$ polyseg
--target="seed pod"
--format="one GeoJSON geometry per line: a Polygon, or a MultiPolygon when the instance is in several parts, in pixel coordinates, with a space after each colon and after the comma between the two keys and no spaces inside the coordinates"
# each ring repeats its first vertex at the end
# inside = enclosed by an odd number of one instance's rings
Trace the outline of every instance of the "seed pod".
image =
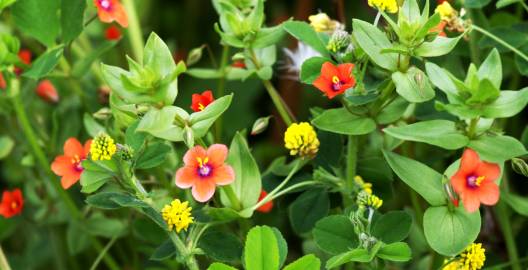
{"type": "Polygon", "coordinates": [[[196,64],[202,57],[204,47],[205,49],[205,44],[201,46],[193,49],[189,52],[186,62],[187,66],[192,66],[190,65],[196,64]]]}
{"type": "Polygon", "coordinates": [[[514,158],[510,161],[512,161],[512,169],[517,173],[525,176],[528,177],[528,164],[522,159],[518,158],[514,158]]]}
{"type": "Polygon", "coordinates": [[[266,130],[269,124],[269,119],[273,116],[269,116],[265,117],[262,117],[257,119],[254,123],[251,131],[251,135],[257,135],[261,133],[266,130]]]}

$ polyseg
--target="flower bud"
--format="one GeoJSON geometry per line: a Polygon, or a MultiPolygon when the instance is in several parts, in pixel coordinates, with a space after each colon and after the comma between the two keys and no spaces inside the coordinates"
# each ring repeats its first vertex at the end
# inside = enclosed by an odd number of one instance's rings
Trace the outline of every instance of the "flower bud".
{"type": "Polygon", "coordinates": [[[134,151],[130,146],[125,144],[126,145],[117,144],[118,150],[119,156],[120,154],[121,159],[127,161],[132,159],[134,155],[134,151]]]}
{"type": "Polygon", "coordinates": [[[522,159],[518,158],[514,158],[510,161],[512,161],[512,168],[516,173],[524,175],[524,176],[528,177],[528,164],[522,159]]]}
{"type": "Polygon", "coordinates": [[[106,29],[105,36],[105,38],[110,41],[120,40],[122,35],[120,30],[117,26],[113,25],[106,29]]]}
{"type": "Polygon", "coordinates": [[[5,90],[7,86],[7,84],[4,78],[2,73],[0,71],[0,88],[1,90],[5,90]]]}
{"type": "Polygon", "coordinates": [[[183,139],[184,143],[186,144],[188,148],[192,148],[193,147],[195,143],[193,130],[189,126],[185,126],[184,130],[184,134],[183,139]]]}
{"type": "Polygon", "coordinates": [[[57,103],[59,100],[59,96],[55,87],[49,80],[42,80],[38,85],[36,89],[36,92],[38,96],[42,99],[47,102],[53,103],[57,103]]]}
{"type": "Polygon", "coordinates": [[[111,108],[103,107],[96,112],[91,115],[96,119],[103,120],[107,120],[112,114],[111,108]]]}
{"type": "Polygon", "coordinates": [[[344,49],[350,44],[351,40],[350,35],[348,32],[341,30],[336,30],[332,35],[328,43],[327,48],[329,50],[335,53],[341,50],[342,49],[344,49]]]}
{"type": "Polygon", "coordinates": [[[273,116],[270,116],[266,117],[262,117],[257,119],[254,123],[251,131],[251,135],[257,135],[261,133],[266,130],[269,124],[269,119],[273,116]]]}
{"type": "Polygon", "coordinates": [[[195,64],[202,58],[203,50],[205,47],[205,45],[202,45],[202,46],[192,49],[189,53],[187,57],[186,64],[188,66],[195,64]]]}

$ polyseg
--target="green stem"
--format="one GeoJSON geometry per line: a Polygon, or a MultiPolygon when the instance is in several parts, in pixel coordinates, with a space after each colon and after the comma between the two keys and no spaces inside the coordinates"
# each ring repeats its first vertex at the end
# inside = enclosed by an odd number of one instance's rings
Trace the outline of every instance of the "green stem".
{"type": "Polygon", "coordinates": [[[528,6],[525,2],[524,4],[524,1],[519,1],[519,2],[524,9],[528,12],[528,6]]]}
{"type": "Polygon", "coordinates": [[[472,120],[471,118],[470,124],[468,128],[468,137],[471,139],[475,137],[478,123],[479,122],[479,118],[473,118],[472,120]]]}
{"type": "Polygon", "coordinates": [[[188,250],[184,243],[174,231],[169,232],[169,236],[171,240],[175,246],[178,251],[178,255],[179,253],[185,260],[185,262],[189,270],[199,270],[199,267],[197,262],[194,256],[191,251],[188,250]]]}
{"type": "Polygon", "coordinates": [[[510,221],[509,212],[507,207],[501,199],[495,208],[495,212],[499,226],[503,234],[508,254],[510,261],[514,262],[511,269],[514,270],[521,270],[521,266],[519,263],[519,258],[517,248],[515,243],[515,239],[512,233],[512,229],[510,221]]]}
{"type": "MultiPolygon", "coordinates": [[[[480,50],[479,50],[477,42],[478,38],[475,32],[470,32],[470,37],[469,41],[470,53],[471,62],[477,65],[481,64],[480,63],[480,56],[479,54],[480,50]]],[[[467,9],[468,16],[472,22],[475,22],[475,19],[474,10],[467,8],[466,11],[467,9]]]]}
{"type": "Polygon", "coordinates": [[[139,63],[142,63],[143,51],[144,44],[143,40],[143,36],[139,21],[134,2],[134,0],[123,0],[123,3],[127,12],[129,19],[129,28],[128,26],[130,44],[135,58],[139,63]]]}
{"type": "Polygon", "coordinates": [[[293,168],[282,183],[280,184],[272,191],[259,202],[256,205],[252,207],[253,212],[254,211],[273,199],[276,193],[277,194],[286,185],[296,172],[300,169],[302,161],[299,159],[295,161],[296,163],[293,168]]]}
{"type": "Polygon", "coordinates": [[[223,190],[226,194],[232,206],[235,210],[242,210],[242,206],[240,202],[231,185],[227,185],[222,187],[223,190]]]}
{"type": "MultiPolygon", "coordinates": [[[[226,68],[228,60],[229,52],[229,46],[225,45],[224,44],[223,48],[219,70],[221,74],[220,78],[219,79],[217,88],[216,95],[219,98],[223,96],[224,96],[225,84],[226,68]]],[[[215,124],[215,137],[218,142],[222,142],[222,132],[223,120],[221,115],[217,120],[215,124]]]]}
{"type": "Polygon", "coordinates": [[[305,182],[298,183],[291,186],[275,194],[270,200],[274,200],[280,197],[281,196],[286,194],[293,190],[306,186],[321,184],[320,183],[319,181],[303,181],[305,182]]]}
{"type": "Polygon", "coordinates": [[[4,253],[1,246],[0,247],[0,270],[11,270],[10,266],[4,253]]]}
{"type": "Polygon", "coordinates": [[[352,190],[354,183],[354,178],[356,175],[356,168],[358,149],[358,136],[350,135],[349,137],[348,135],[347,152],[347,162],[346,167],[347,185],[348,190],[352,190]]]}
{"type": "Polygon", "coordinates": [[[505,47],[512,51],[516,54],[518,55],[526,61],[528,61],[528,56],[519,50],[500,38],[491,33],[484,29],[476,25],[472,25],[471,28],[489,37],[505,47]]]}
{"type": "Polygon", "coordinates": [[[117,239],[119,235],[117,234],[116,234],[99,253],[99,254],[94,262],[91,267],[90,270],[96,270],[97,268],[97,267],[108,251],[115,242],[117,239]]]}

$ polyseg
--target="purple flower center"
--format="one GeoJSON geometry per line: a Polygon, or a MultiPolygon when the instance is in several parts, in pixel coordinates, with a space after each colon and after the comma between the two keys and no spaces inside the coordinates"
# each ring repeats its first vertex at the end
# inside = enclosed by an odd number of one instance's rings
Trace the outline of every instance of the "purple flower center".
{"type": "Polygon", "coordinates": [[[337,76],[333,76],[332,79],[332,90],[337,91],[339,91],[341,88],[343,84],[343,82],[341,82],[341,81],[337,76]]]}
{"type": "Polygon", "coordinates": [[[198,174],[202,177],[206,177],[210,175],[212,171],[212,169],[209,165],[205,164],[198,168],[198,174]]]}
{"type": "Polygon", "coordinates": [[[485,177],[484,176],[470,175],[467,178],[466,176],[467,185],[472,188],[476,188],[480,186],[485,177]]]}
{"type": "Polygon", "coordinates": [[[109,11],[111,8],[111,1],[109,0],[99,0],[99,3],[101,7],[107,11],[109,11]]]}

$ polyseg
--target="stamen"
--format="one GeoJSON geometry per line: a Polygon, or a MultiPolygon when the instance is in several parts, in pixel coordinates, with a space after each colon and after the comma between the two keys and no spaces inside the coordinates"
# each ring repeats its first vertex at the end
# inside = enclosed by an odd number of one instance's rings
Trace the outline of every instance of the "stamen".
{"type": "Polygon", "coordinates": [[[338,76],[334,76],[332,77],[332,81],[335,85],[336,84],[340,83],[340,78],[339,80],[338,76]]]}
{"type": "Polygon", "coordinates": [[[478,186],[480,186],[484,180],[485,178],[485,176],[479,176],[475,181],[475,185],[478,186]]]}
{"type": "Polygon", "coordinates": [[[11,205],[11,209],[16,209],[18,205],[16,202],[12,202],[11,205]]]}
{"type": "Polygon", "coordinates": [[[202,111],[206,108],[205,107],[202,103],[198,103],[198,107],[200,111],[202,111]]]}

